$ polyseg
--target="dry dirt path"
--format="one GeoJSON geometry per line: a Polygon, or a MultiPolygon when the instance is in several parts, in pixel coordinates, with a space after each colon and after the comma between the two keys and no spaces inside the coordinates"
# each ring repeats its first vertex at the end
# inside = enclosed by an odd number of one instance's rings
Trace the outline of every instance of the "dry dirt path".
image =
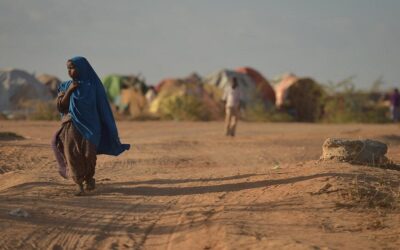
{"type": "Polygon", "coordinates": [[[175,122],[122,122],[118,124],[122,141],[133,145],[131,150],[118,157],[99,156],[96,177],[98,186],[96,190],[82,197],[73,196],[74,186],[71,180],[64,180],[57,174],[56,165],[49,143],[52,135],[59,125],[55,122],[18,122],[0,121],[0,131],[10,131],[25,136],[25,140],[0,140],[0,249],[397,249],[400,245],[400,211],[398,207],[400,171],[342,164],[318,162],[323,141],[328,137],[365,138],[380,139],[390,144],[388,157],[400,163],[400,127],[393,125],[339,125],[240,123],[237,138],[225,138],[221,133],[223,124],[218,122],[205,123],[175,122]],[[360,193],[370,184],[385,191],[392,190],[391,200],[386,199],[379,206],[368,204],[368,197],[360,193]],[[11,216],[9,211],[20,208],[29,213],[28,218],[11,216]]]}

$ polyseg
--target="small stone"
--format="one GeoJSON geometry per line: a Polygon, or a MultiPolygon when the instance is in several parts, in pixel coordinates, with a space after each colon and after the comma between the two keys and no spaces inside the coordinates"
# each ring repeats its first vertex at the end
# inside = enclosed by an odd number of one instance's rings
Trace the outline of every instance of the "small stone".
{"type": "Polygon", "coordinates": [[[18,209],[14,209],[9,212],[9,215],[18,217],[22,217],[26,218],[30,217],[29,213],[24,210],[20,208],[16,208],[18,209]]]}
{"type": "Polygon", "coordinates": [[[319,192],[321,193],[326,191],[331,187],[333,186],[329,183],[326,183],[326,184],[322,186],[318,192],[319,192]]]}

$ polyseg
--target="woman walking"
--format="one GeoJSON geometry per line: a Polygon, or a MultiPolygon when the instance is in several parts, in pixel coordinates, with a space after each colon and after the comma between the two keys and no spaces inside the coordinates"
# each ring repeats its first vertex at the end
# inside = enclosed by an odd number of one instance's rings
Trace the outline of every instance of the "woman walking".
{"type": "Polygon", "coordinates": [[[78,188],[76,195],[82,195],[86,190],[89,191],[95,189],[95,180],[94,178],[97,154],[105,154],[117,156],[130,148],[130,144],[121,144],[113,115],[103,86],[99,78],[85,57],[75,57],[67,61],[67,69],[71,80],[61,83],[58,90],[57,107],[62,116],[61,123],[61,127],[54,136],[52,144],[59,167],[59,173],[65,178],[71,176],[78,188]]]}

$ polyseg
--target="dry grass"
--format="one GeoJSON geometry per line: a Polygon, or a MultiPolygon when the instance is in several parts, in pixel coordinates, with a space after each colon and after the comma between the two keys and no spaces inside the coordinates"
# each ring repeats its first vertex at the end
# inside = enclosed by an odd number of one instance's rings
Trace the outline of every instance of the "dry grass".
{"type": "Polygon", "coordinates": [[[60,119],[60,115],[58,111],[54,102],[42,102],[38,101],[33,103],[32,107],[33,111],[28,115],[28,119],[33,120],[56,120],[60,119]]]}
{"type": "Polygon", "coordinates": [[[346,200],[366,208],[381,209],[390,209],[394,210],[400,208],[400,185],[398,182],[396,183],[387,179],[382,178],[378,180],[370,180],[366,178],[356,177],[352,181],[347,188],[341,189],[341,196],[346,200]]]}

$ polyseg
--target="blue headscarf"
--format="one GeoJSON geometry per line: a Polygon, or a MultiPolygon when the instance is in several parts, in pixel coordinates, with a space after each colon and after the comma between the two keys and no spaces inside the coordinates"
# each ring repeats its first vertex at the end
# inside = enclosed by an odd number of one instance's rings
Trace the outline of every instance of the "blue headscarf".
{"type": "MultiPolygon", "coordinates": [[[[81,135],[95,145],[97,150],[97,154],[119,155],[124,151],[130,148],[130,144],[121,144],[113,115],[103,86],[99,78],[85,57],[75,57],[70,60],[75,67],[78,73],[78,78],[74,80],[78,81],[78,88],[74,90],[70,98],[69,112],[71,116],[74,127],[79,131],[81,135]]],[[[73,81],[69,80],[60,84],[58,91],[65,92],[73,81]]]]}

